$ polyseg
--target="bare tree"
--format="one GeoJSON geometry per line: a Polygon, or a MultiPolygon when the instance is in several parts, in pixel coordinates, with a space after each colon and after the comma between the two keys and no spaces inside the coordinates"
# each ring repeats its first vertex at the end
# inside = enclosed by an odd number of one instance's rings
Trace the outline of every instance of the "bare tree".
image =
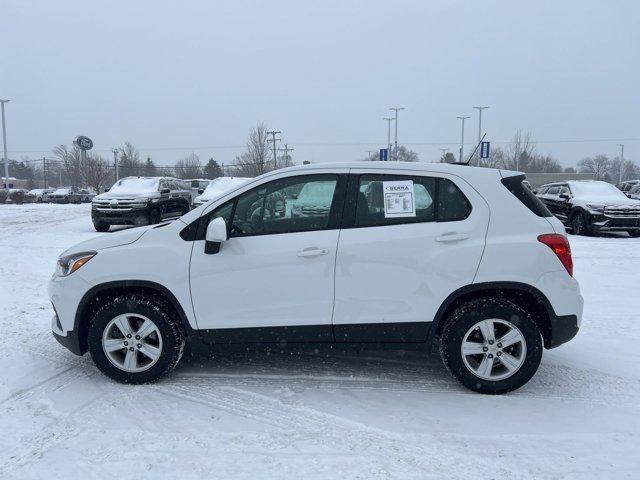
{"type": "Polygon", "coordinates": [[[593,157],[588,157],[578,162],[579,171],[582,173],[589,173],[593,174],[596,180],[604,180],[610,168],[610,159],[605,155],[601,154],[593,157]]]}
{"type": "Polygon", "coordinates": [[[105,187],[107,183],[111,178],[111,171],[109,163],[104,158],[99,155],[88,155],[82,165],[83,179],[85,185],[92,188],[96,193],[100,193],[101,189],[105,187]]]}
{"type": "Polygon", "coordinates": [[[66,145],[60,144],[53,148],[53,154],[60,162],[68,180],[71,184],[71,186],[81,186],[82,180],[82,170],[80,150],[75,144],[69,149],[66,145]]]}
{"type": "Polygon", "coordinates": [[[255,177],[267,172],[273,170],[272,152],[267,141],[267,126],[263,123],[258,123],[250,132],[246,144],[246,152],[236,157],[233,163],[236,176],[255,177]]]}
{"type": "Polygon", "coordinates": [[[523,134],[519,129],[514,136],[512,141],[508,144],[504,151],[505,155],[505,163],[504,167],[513,170],[527,171],[528,164],[535,150],[535,144],[532,140],[530,131],[523,134]]]}
{"type": "Polygon", "coordinates": [[[625,159],[622,163],[622,175],[620,175],[621,162],[620,157],[616,157],[610,161],[609,167],[607,172],[608,180],[616,184],[621,179],[623,181],[637,178],[640,174],[640,167],[632,161],[625,159]]]}
{"type": "MultiPolygon", "coordinates": [[[[419,158],[417,152],[413,151],[402,145],[398,147],[398,161],[407,162],[415,162],[419,161],[419,158]]],[[[379,152],[377,151],[372,155],[365,158],[362,160],[369,161],[379,161],[379,152]]]]}
{"type": "Polygon", "coordinates": [[[176,177],[183,179],[196,179],[202,177],[202,167],[199,156],[193,152],[183,159],[179,160],[175,165],[174,170],[176,177]]]}
{"type": "Polygon", "coordinates": [[[135,146],[129,141],[125,141],[122,147],[119,148],[120,155],[119,160],[119,177],[136,176],[140,176],[143,166],[142,162],[140,159],[139,152],[135,146]]]}

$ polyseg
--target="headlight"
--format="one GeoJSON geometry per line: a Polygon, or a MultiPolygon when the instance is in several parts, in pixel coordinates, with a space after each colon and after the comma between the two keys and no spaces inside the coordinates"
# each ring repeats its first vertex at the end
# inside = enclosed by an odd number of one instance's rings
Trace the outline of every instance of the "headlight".
{"type": "Polygon", "coordinates": [[[94,251],[84,252],[63,256],[59,258],[57,262],[56,274],[59,276],[64,277],[69,275],[77,270],[85,264],[98,253],[94,251]]]}
{"type": "Polygon", "coordinates": [[[601,204],[586,204],[586,207],[591,210],[597,213],[603,213],[604,211],[605,205],[601,204]]]}

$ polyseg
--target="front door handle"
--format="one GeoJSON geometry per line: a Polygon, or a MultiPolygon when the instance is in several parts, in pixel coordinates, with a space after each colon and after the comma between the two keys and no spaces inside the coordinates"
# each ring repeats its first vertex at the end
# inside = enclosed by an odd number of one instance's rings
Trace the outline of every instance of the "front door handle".
{"type": "Polygon", "coordinates": [[[329,249],[323,249],[312,247],[308,248],[306,248],[298,252],[297,255],[299,257],[313,257],[318,256],[325,255],[329,253],[329,249]]]}
{"type": "Polygon", "coordinates": [[[434,239],[438,242],[454,242],[468,239],[470,235],[463,233],[448,233],[437,237],[434,239]]]}

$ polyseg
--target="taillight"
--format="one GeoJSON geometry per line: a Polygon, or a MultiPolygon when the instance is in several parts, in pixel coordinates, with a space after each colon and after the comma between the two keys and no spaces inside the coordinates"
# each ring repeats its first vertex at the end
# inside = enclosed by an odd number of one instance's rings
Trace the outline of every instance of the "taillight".
{"type": "Polygon", "coordinates": [[[545,234],[538,236],[538,240],[549,247],[556,255],[569,274],[569,275],[573,276],[573,265],[570,246],[566,236],[558,234],[545,234]]]}

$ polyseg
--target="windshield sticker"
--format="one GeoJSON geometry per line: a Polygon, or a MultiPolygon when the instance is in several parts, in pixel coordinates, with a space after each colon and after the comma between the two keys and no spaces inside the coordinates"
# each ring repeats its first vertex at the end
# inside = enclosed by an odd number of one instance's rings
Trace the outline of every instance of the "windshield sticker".
{"type": "Polygon", "coordinates": [[[416,217],[414,198],[415,198],[413,181],[409,180],[407,181],[383,181],[384,203],[384,208],[385,218],[416,217]]]}

